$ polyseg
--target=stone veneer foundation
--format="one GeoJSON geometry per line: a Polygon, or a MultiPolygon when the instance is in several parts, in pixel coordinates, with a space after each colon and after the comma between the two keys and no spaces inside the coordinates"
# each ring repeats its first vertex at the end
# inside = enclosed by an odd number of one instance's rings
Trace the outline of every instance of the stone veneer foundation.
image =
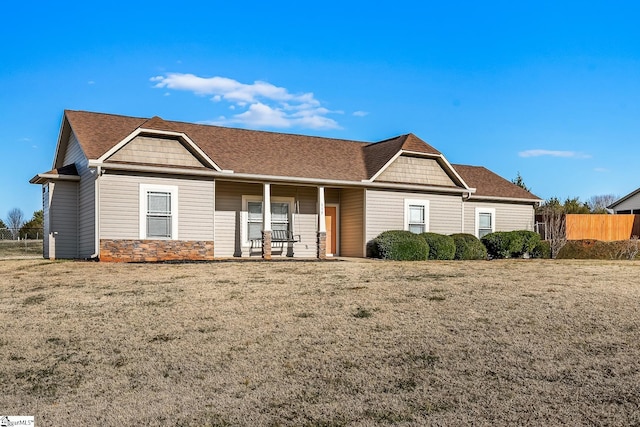
{"type": "Polygon", "coordinates": [[[147,262],[170,261],[205,261],[214,259],[214,241],[191,241],[169,240],[118,240],[100,239],[100,261],[113,262],[147,262]]]}

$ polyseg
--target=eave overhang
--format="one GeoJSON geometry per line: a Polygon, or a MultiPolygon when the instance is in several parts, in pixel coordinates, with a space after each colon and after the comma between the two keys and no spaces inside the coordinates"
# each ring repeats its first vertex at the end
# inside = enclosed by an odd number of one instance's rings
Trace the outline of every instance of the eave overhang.
{"type": "Polygon", "coordinates": [[[32,184],[44,184],[48,182],[55,181],[65,181],[76,182],[80,181],[80,176],[74,175],[57,174],[41,173],[43,174],[38,174],[28,181],[32,184]]]}
{"type": "Polygon", "coordinates": [[[484,196],[472,194],[468,200],[473,201],[477,200],[482,201],[497,201],[510,202],[525,203],[538,204],[543,202],[545,200],[539,199],[516,198],[493,196],[484,196]]]}
{"type": "Polygon", "coordinates": [[[356,181],[284,176],[241,173],[237,173],[230,171],[221,171],[206,169],[193,169],[157,166],[103,162],[92,160],[88,165],[91,169],[100,167],[103,172],[108,170],[133,172],[176,175],[193,176],[231,181],[256,182],[254,183],[266,182],[309,186],[348,187],[418,191],[437,193],[458,194],[462,195],[475,192],[474,188],[467,188],[423,185],[415,184],[401,184],[381,182],[356,181]]]}

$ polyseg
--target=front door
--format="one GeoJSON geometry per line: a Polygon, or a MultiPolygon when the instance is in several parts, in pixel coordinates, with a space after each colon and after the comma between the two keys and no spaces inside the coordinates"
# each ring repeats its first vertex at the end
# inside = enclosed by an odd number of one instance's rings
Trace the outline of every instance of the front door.
{"type": "Polygon", "coordinates": [[[338,226],[337,221],[338,221],[337,210],[337,206],[326,206],[325,209],[326,237],[326,251],[327,255],[337,255],[337,230],[338,226]]]}

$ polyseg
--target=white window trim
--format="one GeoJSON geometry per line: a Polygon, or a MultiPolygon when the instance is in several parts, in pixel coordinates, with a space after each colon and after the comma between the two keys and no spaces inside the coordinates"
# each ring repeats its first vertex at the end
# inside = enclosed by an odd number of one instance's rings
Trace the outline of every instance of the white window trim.
{"type": "Polygon", "coordinates": [[[429,209],[429,200],[423,199],[404,199],[404,230],[409,231],[409,218],[410,214],[409,210],[409,206],[413,205],[422,206],[424,207],[425,219],[425,224],[424,232],[429,232],[429,224],[430,220],[429,209]]]}
{"type": "MultiPolygon", "coordinates": [[[[248,202],[263,202],[263,197],[260,195],[243,195],[242,198],[241,227],[241,236],[242,246],[251,246],[248,237],[248,202]]],[[[293,210],[295,203],[295,199],[288,197],[271,197],[270,200],[271,204],[276,203],[289,203],[289,226],[290,230],[294,231],[294,214],[293,210]]]]}
{"type": "Polygon", "coordinates": [[[139,184],[139,236],[141,240],[147,239],[147,217],[148,207],[147,192],[161,192],[170,193],[171,197],[171,224],[172,226],[170,238],[165,238],[153,237],[153,240],[178,240],[178,187],[174,186],[147,184],[139,184]]]}
{"type": "Polygon", "coordinates": [[[479,238],[479,232],[480,228],[479,219],[481,213],[487,213],[491,214],[491,233],[495,232],[496,216],[496,208],[479,207],[475,207],[475,236],[479,238]]]}

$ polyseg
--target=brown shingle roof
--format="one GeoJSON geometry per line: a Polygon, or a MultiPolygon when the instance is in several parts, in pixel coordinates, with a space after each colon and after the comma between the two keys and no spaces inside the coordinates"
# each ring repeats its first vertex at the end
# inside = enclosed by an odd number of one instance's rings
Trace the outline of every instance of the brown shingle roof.
{"type": "MultiPolygon", "coordinates": [[[[375,143],[241,129],[163,120],[156,116],[150,119],[80,111],[66,110],[65,115],[85,154],[90,159],[98,159],[126,137],[139,128],[183,133],[191,140],[222,169],[231,170],[237,173],[358,181],[369,179],[383,167],[400,149],[432,155],[442,155],[439,151],[411,133],[375,143]]],[[[476,195],[537,200],[534,195],[482,167],[454,165],[454,168],[468,185],[477,189],[476,195]]]]}
{"type": "Polygon", "coordinates": [[[484,167],[478,166],[460,165],[452,165],[469,187],[476,188],[475,196],[495,197],[508,198],[539,200],[538,197],[498,175],[489,170],[484,167]]]}
{"type": "Polygon", "coordinates": [[[72,111],[66,110],[65,115],[83,150],[88,159],[97,159],[105,153],[132,132],[143,124],[148,119],[81,111],[72,111]]]}

